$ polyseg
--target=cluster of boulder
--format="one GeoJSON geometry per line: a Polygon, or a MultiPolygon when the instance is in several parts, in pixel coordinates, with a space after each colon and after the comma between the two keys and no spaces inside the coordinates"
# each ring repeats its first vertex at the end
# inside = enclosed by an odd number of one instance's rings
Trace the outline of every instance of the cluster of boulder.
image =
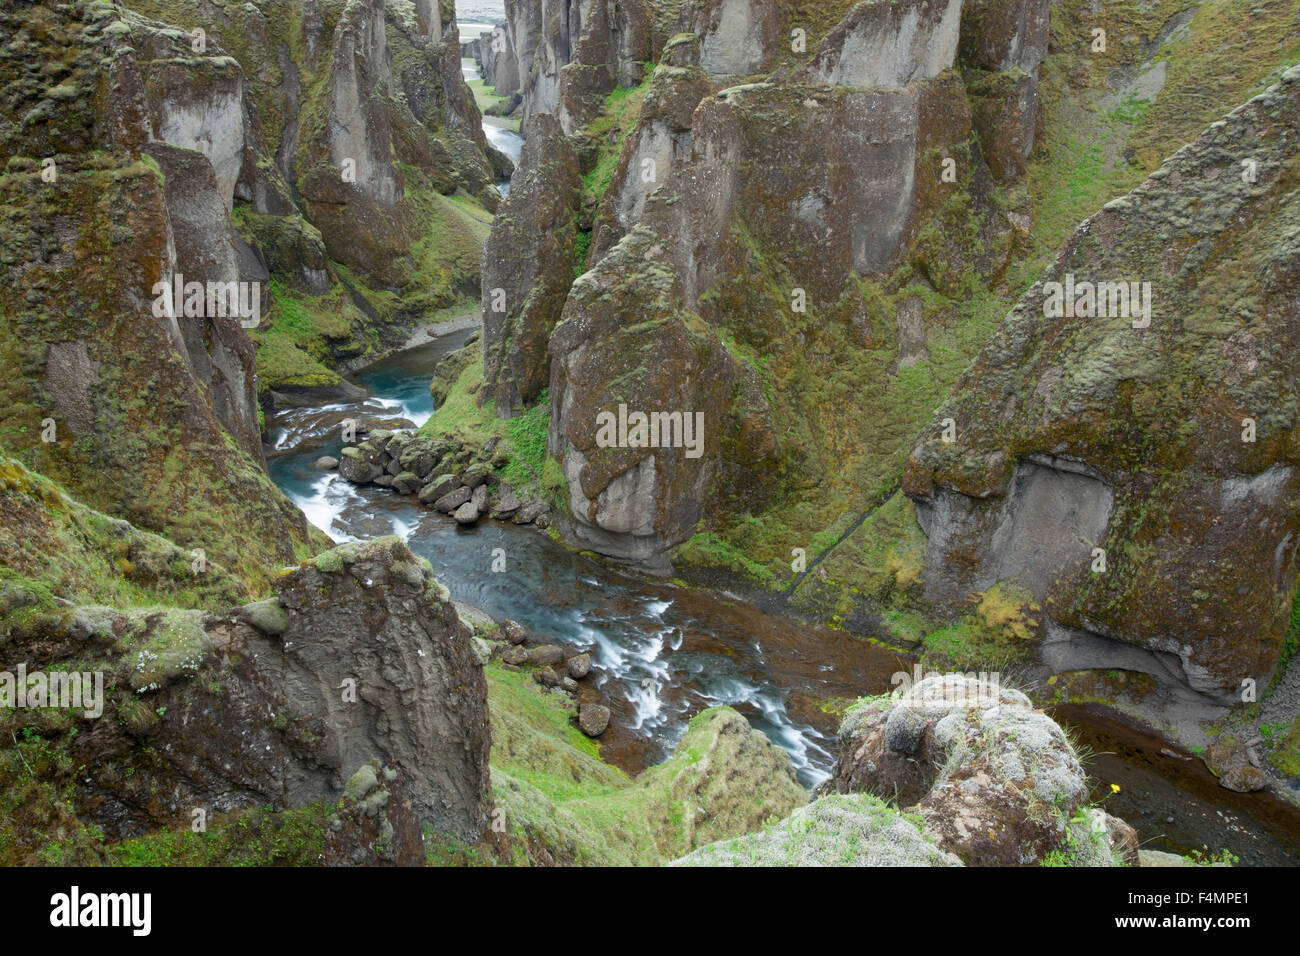
{"type": "Polygon", "coordinates": [[[592,675],[593,664],[590,654],[544,641],[516,621],[506,620],[479,636],[489,643],[489,655],[500,659],[507,670],[530,670],[533,678],[539,685],[575,699],[578,705],[577,715],[578,725],[584,734],[592,738],[600,737],[608,728],[611,717],[610,708],[594,699],[579,699],[580,682],[592,675]]]}
{"type": "Polygon", "coordinates": [[[473,525],[485,516],[522,525],[531,524],[543,529],[550,526],[551,509],[545,501],[527,498],[509,484],[499,480],[498,471],[511,461],[495,436],[479,448],[455,436],[425,437],[414,432],[373,429],[359,445],[344,448],[339,459],[323,457],[314,464],[323,469],[337,468],[341,477],[355,484],[372,484],[389,488],[405,495],[416,495],[421,504],[453,517],[461,525],[473,525]]]}

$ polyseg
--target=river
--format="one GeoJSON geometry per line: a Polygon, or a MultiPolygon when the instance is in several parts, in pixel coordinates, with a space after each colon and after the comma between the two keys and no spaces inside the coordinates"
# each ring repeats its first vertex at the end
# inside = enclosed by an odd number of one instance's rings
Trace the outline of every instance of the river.
{"type": "MultiPolygon", "coordinates": [[[[482,127],[489,142],[496,148],[507,155],[516,165],[520,162],[523,140],[519,134],[496,123],[493,117],[484,117],[482,127]]],[[[480,81],[481,77],[476,64],[472,59],[462,58],[462,74],[468,82],[480,81]]],[[[509,195],[509,179],[504,179],[497,184],[503,196],[509,195]]]]}
{"type": "MultiPolygon", "coordinates": [[[[593,679],[614,712],[611,730],[601,739],[604,757],[634,773],[669,753],[693,714],[714,703],[732,705],[789,754],[802,783],[811,787],[828,776],[835,758],[836,705],[861,695],[889,690],[891,675],[912,665],[899,655],[839,632],[759,611],[733,595],[638,579],[569,552],[535,529],[488,521],[469,529],[386,489],[353,486],[333,473],[312,469],[311,460],[340,450],[338,422],[347,417],[423,424],[434,411],[427,387],[437,358],[462,344],[472,330],[465,329],[387,358],[351,377],[375,396],[365,401],[280,410],[268,421],[267,452],[271,476],[316,524],[339,542],[396,533],[429,562],[456,600],[478,606],[498,619],[513,618],[549,640],[590,651],[596,666],[593,679]],[[494,548],[506,555],[505,572],[492,572],[494,548]]],[[[1161,742],[1079,709],[1056,713],[1093,752],[1087,766],[1106,807],[1136,826],[1145,847],[1183,853],[1201,846],[1230,849],[1243,863],[1283,865],[1300,861],[1300,812],[1269,794],[1230,794],[1197,762],[1163,755],[1161,742]],[[1110,796],[1112,782],[1122,789],[1110,796]]]]}
{"type": "MultiPolygon", "coordinates": [[[[680,738],[690,717],[709,705],[726,704],[737,709],[789,755],[801,782],[811,788],[827,778],[834,764],[837,712],[846,700],[890,690],[893,673],[911,670],[911,660],[840,632],[757,610],[734,595],[638,579],[566,550],[538,530],[489,521],[468,529],[389,490],[357,486],[310,466],[313,459],[340,451],[339,424],[345,417],[419,427],[434,413],[428,387],[437,359],[462,345],[473,329],[463,329],[388,357],[350,377],[372,394],[363,401],[278,410],[268,421],[266,452],[271,476],[312,522],[340,542],[396,533],[430,563],[455,600],[479,607],[497,619],[511,618],[553,641],[592,652],[593,680],[613,712],[610,730],[600,739],[603,757],[633,773],[664,758],[680,738]],[[505,553],[505,571],[492,571],[497,548],[505,553]]],[[[1246,865],[1292,865],[1300,861],[1300,810],[1268,794],[1236,794],[1223,790],[1199,761],[1169,758],[1161,742],[1080,708],[1055,713],[1093,753],[1087,764],[1099,801],[1137,828],[1144,847],[1182,853],[1201,847],[1230,850],[1246,865]]],[[[486,121],[483,129],[493,143],[518,162],[522,139],[486,121]]],[[[468,79],[478,78],[473,61],[462,61],[468,79]]]]}

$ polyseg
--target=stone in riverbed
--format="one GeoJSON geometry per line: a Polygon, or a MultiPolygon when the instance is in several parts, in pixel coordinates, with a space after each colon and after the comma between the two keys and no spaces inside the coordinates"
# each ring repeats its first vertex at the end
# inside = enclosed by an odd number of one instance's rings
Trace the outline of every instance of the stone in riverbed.
{"type": "Polygon", "coordinates": [[[472,502],[466,502],[458,507],[453,514],[454,519],[461,525],[473,525],[479,520],[480,512],[477,506],[472,502]]]}
{"type": "Polygon", "coordinates": [[[394,488],[394,477],[385,473],[375,478],[373,483],[377,486],[387,488],[394,488]]]}
{"type": "Polygon", "coordinates": [[[433,479],[420,491],[419,498],[422,503],[427,505],[435,502],[450,494],[460,487],[459,480],[455,475],[446,474],[433,479]]]}
{"type": "Polygon", "coordinates": [[[470,501],[473,492],[468,488],[463,486],[438,499],[434,504],[435,509],[443,513],[451,513],[470,501]]]}
{"type": "Polygon", "coordinates": [[[481,514],[488,512],[488,503],[489,493],[486,485],[481,485],[474,489],[471,498],[471,502],[481,514]]]}
{"type": "Polygon", "coordinates": [[[333,470],[339,467],[339,459],[329,456],[322,456],[311,463],[312,468],[320,470],[333,470]]]}
{"type": "Polygon", "coordinates": [[[549,510],[546,504],[541,502],[530,502],[525,504],[517,511],[512,519],[512,523],[517,524],[529,524],[534,523],[537,518],[549,510]]]}
{"type": "Polygon", "coordinates": [[[385,466],[385,471],[390,475],[395,477],[399,475],[404,471],[400,463],[397,459],[390,459],[385,466]]]}
{"type": "Polygon", "coordinates": [[[535,666],[548,666],[560,663],[564,660],[563,650],[558,645],[546,644],[531,649],[528,653],[528,662],[535,666]]]}
{"type": "Polygon", "coordinates": [[[510,487],[506,485],[496,506],[492,511],[492,517],[500,519],[512,516],[522,507],[522,502],[510,487]]]}
{"type": "Polygon", "coordinates": [[[603,705],[587,703],[581,706],[579,714],[579,727],[586,736],[593,738],[598,737],[604,733],[608,727],[611,715],[610,709],[603,705]]]}
{"type": "Polygon", "coordinates": [[[411,472],[403,472],[394,477],[393,487],[403,494],[411,494],[418,490],[420,485],[420,480],[418,476],[411,472]]]}
{"type": "Polygon", "coordinates": [[[439,462],[449,449],[446,440],[417,437],[407,442],[397,455],[403,468],[419,475],[423,478],[428,478],[434,471],[439,462]]]}
{"type": "Polygon", "coordinates": [[[375,429],[367,433],[366,442],[372,446],[379,452],[385,452],[389,442],[394,435],[394,431],[387,429],[375,429]]]}
{"type": "Polygon", "coordinates": [[[384,459],[384,455],[382,449],[376,446],[368,439],[358,445],[357,449],[365,460],[369,463],[382,466],[384,459]]]}
{"type": "Polygon", "coordinates": [[[591,670],[591,659],[589,654],[585,653],[581,653],[569,658],[566,664],[566,670],[570,677],[576,680],[584,678],[588,676],[591,670]]]}
{"type": "Polygon", "coordinates": [[[362,451],[355,447],[349,447],[342,450],[339,466],[339,473],[344,479],[357,484],[365,484],[371,482],[382,473],[382,469],[366,460],[362,451]]]}
{"type": "Polygon", "coordinates": [[[461,476],[461,483],[475,490],[486,483],[493,472],[489,464],[479,462],[469,466],[461,476]]]}

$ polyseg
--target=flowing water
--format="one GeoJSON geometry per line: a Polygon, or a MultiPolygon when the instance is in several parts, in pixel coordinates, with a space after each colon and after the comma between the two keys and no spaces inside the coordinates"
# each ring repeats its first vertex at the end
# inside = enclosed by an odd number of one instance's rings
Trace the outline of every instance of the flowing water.
{"type": "MultiPolygon", "coordinates": [[[[508,156],[517,166],[520,162],[523,142],[522,136],[493,122],[491,117],[483,117],[482,128],[489,142],[496,148],[508,156]]],[[[467,81],[477,81],[481,79],[475,60],[462,58],[462,73],[467,81]]],[[[502,179],[496,186],[504,197],[509,194],[510,179],[502,179]]]]}
{"type": "MultiPolygon", "coordinates": [[[[468,529],[387,489],[353,486],[333,473],[310,467],[316,457],[339,454],[341,420],[425,422],[434,410],[427,386],[438,357],[462,345],[473,329],[464,329],[386,359],[351,377],[374,394],[366,401],[280,410],[269,421],[267,452],[271,476],[314,523],[340,542],[395,533],[428,560],[455,600],[480,607],[497,619],[513,618],[548,640],[591,652],[596,667],[591,681],[613,711],[612,727],[601,740],[606,758],[634,773],[669,753],[692,715],[713,704],[733,705],[789,755],[806,787],[826,779],[833,765],[837,703],[891,689],[891,675],[912,665],[899,655],[838,632],[762,612],[725,593],[682,588],[627,576],[562,548],[538,530],[489,521],[468,529]],[[492,571],[495,556],[506,558],[505,571],[492,571]]],[[[1222,790],[1200,763],[1162,755],[1160,742],[1078,709],[1062,709],[1056,716],[1075,730],[1093,754],[1087,765],[1107,808],[1135,825],[1146,847],[1182,852],[1202,846],[1231,849],[1244,863],[1283,864],[1300,862],[1300,811],[1267,794],[1235,794],[1222,790]],[[1122,790],[1110,796],[1112,782],[1122,790]]]]}

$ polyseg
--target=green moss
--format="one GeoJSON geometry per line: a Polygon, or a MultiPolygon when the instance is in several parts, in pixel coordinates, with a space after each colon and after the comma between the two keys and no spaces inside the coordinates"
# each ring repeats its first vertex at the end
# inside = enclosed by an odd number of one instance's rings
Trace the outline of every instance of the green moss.
{"type": "Polygon", "coordinates": [[[593,168],[583,178],[583,206],[596,209],[608,190],[622,153],[624,141],[635,127],[646,95],[651,88],[652,74],[648,74],[639,86],[632,88],[618,87],[609,94],[598,117],[589,124],[585,132],[598,148],[597,158],[593,168]]]}
{"type": "Polygon", "coordinates": [[[328,816],[336,809],[330,803],[314,803],[301,808],[276,812],[260,808],[240,810],[215,816],[207,821],[205,832],[196,833],[187,825],[177,829],[162,830],[105,847],[107,859],[110,866],[315,866],[322,860],[328,816]]]}
{"type": "Polygon", "coordinates": [[[1275,742],[1271,741],[1269,760],[1281,773],[1294,778],[1300,778],[1300,716],[1291,723],[1285,734],[1277,734],[1275,742]]]}
{"type": "Polygon", "coordinates": [[[1004,669],[1029,659],[1041,625],[1041,609],[1028,592],[1016,585],[1000,583],[981,595],[973,613],[967,615],[958,622],[924,637],[923,663],[927,668],[960,671],[1004,669]]]}

